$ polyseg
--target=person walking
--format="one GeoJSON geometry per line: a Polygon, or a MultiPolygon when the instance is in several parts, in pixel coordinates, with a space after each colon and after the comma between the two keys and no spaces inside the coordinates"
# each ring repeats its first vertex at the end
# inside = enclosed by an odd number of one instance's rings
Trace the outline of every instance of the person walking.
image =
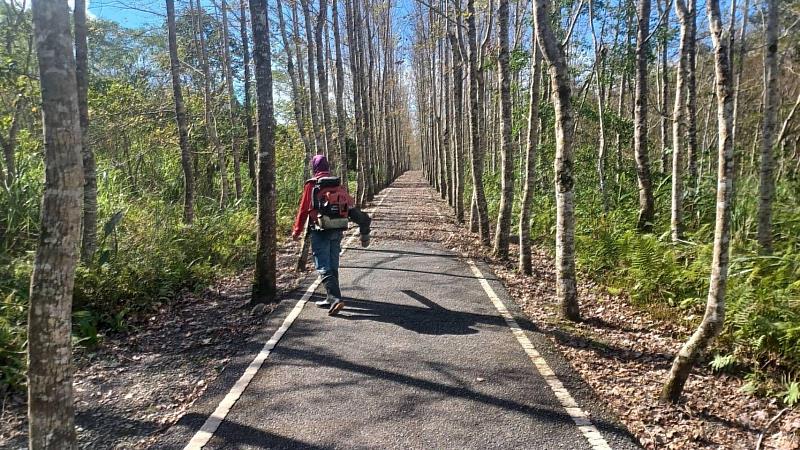
{"type": "Polygon", "coordinates": [[[328,159],[323,155],[315,155],[311,161],[313,178],[305,182],[304,188],[292,233],[293,240],[299,240],[307,227],[310,234],[315,267],[326,290],[326,298],[315,302],[317,306],[329,308],[328,315],[335,315],[344,308],[339,282],[339,259],[343,234],[348,226],[348,219],[359,225],[360,240],[362,247],[368,247],[370,240],[370,228],[371,218],[355,206],[353,198],[347,193],[346,186],[342,186],[339,177],[331,177],[328,159]]]}

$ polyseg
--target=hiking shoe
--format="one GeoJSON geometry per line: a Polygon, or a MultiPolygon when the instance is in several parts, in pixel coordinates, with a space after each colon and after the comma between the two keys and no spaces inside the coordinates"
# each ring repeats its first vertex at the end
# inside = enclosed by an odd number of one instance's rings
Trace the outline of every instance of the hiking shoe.
{"type": "Polygon", "coordinates": [[[330,308],[328,312],[328,316],[333,316],[337,314],[342,310],[345,305],[343,301],[339,299],[335,299],[330,308]]]}
{"type": "Polygon", "coordinates": [[[315,301],[315,305],[316,305],[320,307],[329,307],[331,304],[332,303],[330,298],[329,297],[323,298],[325,299],[315,301]]]}
{"type": "Polygon", "coordinates": [[[370,235],[368,234],[362,234],[360,240],[362,248],[363,247],[368,247],[370,242],[370,235]]]}

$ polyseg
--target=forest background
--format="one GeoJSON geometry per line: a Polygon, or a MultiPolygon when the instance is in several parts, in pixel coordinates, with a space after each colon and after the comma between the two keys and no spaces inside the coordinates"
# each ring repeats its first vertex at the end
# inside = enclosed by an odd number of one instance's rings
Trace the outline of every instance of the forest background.
{"type": "MultiPolygon", "coordinates": [[[[78,268],[73,312],[75,345],[89,347],[100,344],[104,334],[124,331],[142,315],[187,290],[199,290],[222,275],[241,272],[254,265],[255,194],[244,148],[248,138],[244,107],[245,61],[238,5],[230,5],[229,29],[224,40],[220,3],[202,2],[202,11],[179,2],[177,29],[195,174],[195,224],[185,227],[181,207],[184,184],[178,150],[164,17],[159,3],[91,2],[89,12],[89,142],[97,160],[98,250],[78,268]],[[238,170],[232,157],[221,171],[214,140],[242,158],[238,170]],[[205,41],[210,78],[205,76],[197,44],[200,33],[205,41]],[[226,88],[225,48],[229,49],[234,96],[226,88]],[[229,199],[220,202],[224,172],[233,181],[229,199]]],[[[696,324],[702,315],[709,281],[715,216],[716,138],[713,53],[705,14],[698,14],[695,57],[696,101],[694,129],[682,131],[694,139],[694,151],[681,161],[683,234],[677,242],[671,237],[671,189],[673,181],[672,106],[679,49],[679,29],[671,1],[657,1],[650,16],[649,126],[655,212],[650,233],[638,230],[639,202],[634,147],[636,6],[631,2],[563,0],[554,13],[557,32],[565,39],[575,104],[576,258],[581,275],[600,281],[605,289],[663,318],[696,324]],[[606,149],[607,174],[597,173],[599,135],[606,149]]],[[[730,276],[727,295],[728,319],[708,362],[716,370],[740,374],[747,378],[746,390],[793,405],[800,401],[800,123],[796,113],[800,99],[800,1],[779,1],[779,53],[776,157],[772,252],[765,253],[757,243],[760,145],[764,113],[765,20],[762,1],[721,2],[731,37],[737,108],[735,116],[736,186],[732,209],[730,276]]],[[[24,390],[27,296],[39,223],[43,165],[36,59],[32,57],[31,18],[20,1],[4,0],[0,12],[3,46],[0,52],[0,134],[3,150],[0,231],[0,388],[4,394],[24,390]]],[[[397,45],[391,67],[397,66],[398,89],[407,107],[399,115],[420,168],[426,131],[436,126],[425,84],[427,57],[441,40],[439,19],[418,3],[405,1],[398,4],[365,2],[365,11],[393,35],[386,41],[397,45]],[[386,7],[396,12],[384,20],[386,7]]],[[[277,26],[272,26],[277,129],[278,223],[287,231],[306,172],[307,150],[297,124],[289,60],[292,51],[300,73],[309,41],[302,9],[289,2],[281,7],[297,49],[287,48],[277,26]]],[[[529,1],[511,4],[511,54],[512,130],[517,192],[521,191],[532,60],[529,1]]],[[[554,110],[547,94],[538,101],[540,128],[530,235],[536,244],[552,250],[556,224],[553,176],[555,145],[554,110]]],[[[499,214],[501,194],[500,115],[495,49],[490,43],[481,62],[486,77],[484,185],[489,216],[494,222],[499,214]]],[[[346,152],[351,169],[358,163],[351,93],[343,106],[348,117],[346,152]]],[[[494,2],[477,3],[479,35],[490,35],[494,2]]],[[[326,72],[336,74],[330,32],[326,37],[326,72]]],[[[464,203],[472,201],[471,166],[465,163],[464,203]]],[[[518,226],[521,195],[513,203],[513,229],[518,226]]],[[[448,196],[438,173],[428,176],[448,196]]],[[[352,75],[346,66],[343,79],[350,93],[352,75]]],[[[276,9],[271,10],[274,25],[279,23],[276,9]]]]}

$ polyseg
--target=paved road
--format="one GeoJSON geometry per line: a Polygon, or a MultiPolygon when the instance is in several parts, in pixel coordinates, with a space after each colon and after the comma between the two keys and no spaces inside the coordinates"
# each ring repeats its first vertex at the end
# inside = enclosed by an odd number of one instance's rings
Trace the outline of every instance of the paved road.
{"type": "MultiPolygon", "coordinates": [[[[339,316],[332,317],[308,302],[205,446],[212,449],[301,448],[347,448],[479,449],[492,448],[566,449],[637,448],[631,435],[593,399],[593,394],[529,322],[524,319],[488,268],[478,263],[475,270],[436,242],[444,231],[430,191],[417,173],[408,173],[378,196],[378,201],[387,196],[375,215],[373,245],[367,249],[349,248],[342,259],[342,284],[347,306],[339,316]],[[584,431],[595,427],[601,434],[589,440],[576,423],[552,388],[554,378],[564,386],[581,410],[589,414],[592,423],[582,422],[584,431]],[[555,374],[546,381],[519,342],[528,339],[555,374]],[[523,330],[515,334],[487,294],[486,285],[494,292],[523,330]],[[481,273],[487,280],[484,287],[476,273],[481,273]]],[[[254,356],[299,301],[289,298],[272,316],[259,343],[254,341],[251,353],[222,374],[192,411],[169,432],[158,448],[183,448],[237,380],[254,356]]]]}

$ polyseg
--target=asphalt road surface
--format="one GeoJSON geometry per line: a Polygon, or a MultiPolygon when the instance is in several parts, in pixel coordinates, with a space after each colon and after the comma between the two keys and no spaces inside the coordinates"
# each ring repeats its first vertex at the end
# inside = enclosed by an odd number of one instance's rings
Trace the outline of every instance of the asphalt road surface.
{"type": "MultiPolygon", "coordinates": [[[[321,286],[304,307],[264,362],[203,447],[213,449],[276,449],[293,448],[392,449],[561,449],[638,448],[629,432],[595,400],[594,394],[529,321],[524,318],[487,266],[462,260],[437,242],[445,232],[430,189],[416,172],[406,174],[377,196],[372,245],[365,249],[350,245],[341,260],[341,284],[347,307],[334,318],[312,303],[322,294],[321,286]],[[487,286],[509,311],[504,318],[487,292],[487,286]],[[564,392],[558,393],[553,384],[562,386],[578,408],[565,408],[564,392]],[[537,364],[530,351],[544,358],[537,364]],[[541,367],[553,369],[543,377],[541,367]],[[522,329],[513,333],[514,322],[522,329]],[[524,349],[526,339],[533,347],[524,349]]],[[[210,387],[202,399],[165,436],[157,448],[184,448],[201,428],[257,354],[299,302],[303,292],[283,301],[245,356],[231,365],[210,387]]]]}

